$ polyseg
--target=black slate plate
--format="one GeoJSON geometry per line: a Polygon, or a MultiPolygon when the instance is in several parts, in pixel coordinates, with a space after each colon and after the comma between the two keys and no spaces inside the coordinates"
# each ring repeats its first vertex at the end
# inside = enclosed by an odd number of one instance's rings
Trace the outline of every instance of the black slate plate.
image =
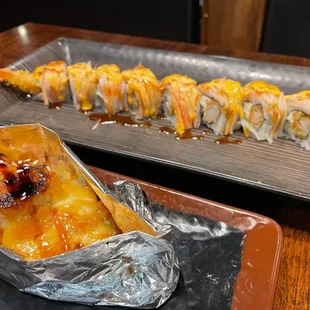
{"type": "MultiPolygon", "coordinates": [[[[219,145],[214,143],[216,138],[213,134],[207,135],[204,140],[175,140],[173,136],[159,133],[159,128],[170,124],[164,120],[153,120],[151,129],[125,127],[118,124],[100,126],[92,132],[93,122],[88,120],[86,116],[76,111],[70,101],[60,110],[48,110],[42,103],[27,99],[18,92],[2,84],[0,88],[0,123],[5,124],[40,123],[54,130],[67,142],[111,153],[115,153],[186,169],[217,177],[306,199],[310,199],[310,153],[289,140],[279,139],[271,145],[266,142],[258,142],[250,138],[245,140],[239,132],[234,137],[245,141],[240,145],[219,145]]],[[[221,77],[232,78],[244,83],[257,79],[263,79],[278,86],[287,93],[295,92],[310,87],[310,68],[266,63],[223,57],[200,55],[101,43],[64,38],[52,42],[28,56],[16,62],[12,67],[32,69],[39,65],[55,60],[63,59],[70,63],[90,61],[94,64],[115,63],[123,69],[129,68],[141,63],[151,68],[159,78],[172,73],[186,74],[200,82],[221,77]]]]}

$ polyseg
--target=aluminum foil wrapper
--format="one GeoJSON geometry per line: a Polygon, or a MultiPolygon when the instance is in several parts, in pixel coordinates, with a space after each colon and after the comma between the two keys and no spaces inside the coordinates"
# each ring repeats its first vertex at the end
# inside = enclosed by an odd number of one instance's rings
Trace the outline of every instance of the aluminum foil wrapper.
{"type": "MultiPolygon", "coordinates": [[[[132,184],[123,191],[119,190],[115,187],[116,191],[112,191],[101,184],[97,179],[75,155],[67,146],[62,143],[54,132],[40,125],[25,125],[25,127],[33,126],[38,129],[38,134],[43,131],[49,139],[44,143],[49,143],[49,147],[56,146],[62,148],[71,158],[97,193],[107,194],[118,200],[120,196],[124,202],[144,219],[158,234],[158,238],[144,233],[136,231],[114,236],[75,251],[42,260],[27,262],[11,251],[0,246],[0,277],[16,287],[21,291],[47,298],[53,300],[72,302],[88,305],[101,305],[122,306],[149,309],[158,307],[167,301],[176,287],[179,279],[179,272],[178,263],[174,249],[169,239],[170,231],[170,225],[158,223],[155,218],[145,196],[140,194],[136,198],[133,193],[143,193],[132,184]]],[[[22,129],[23,125],[5,128],[18,128],[22,129]]]]}

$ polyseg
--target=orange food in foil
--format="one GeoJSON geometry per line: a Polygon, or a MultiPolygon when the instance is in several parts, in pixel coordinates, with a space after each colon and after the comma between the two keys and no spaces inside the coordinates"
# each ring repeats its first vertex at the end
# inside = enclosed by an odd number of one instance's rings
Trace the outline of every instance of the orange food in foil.
{"type": "Polygon", "coordinates": [[[29,125],[0,129],[0,245],[12,250],[28,261],[43,259],[78,249],[87,246],[111,236],[135,230],[139,230],[154,235],[152,228],[132,210],[118,202],[95,187],[83,175],[69,155],[65,152],[58,140],[48,139],[46,133],[42,127],[29,125]],[[23,138],[21,134],[23,126],[25,128],[23,138]]]}

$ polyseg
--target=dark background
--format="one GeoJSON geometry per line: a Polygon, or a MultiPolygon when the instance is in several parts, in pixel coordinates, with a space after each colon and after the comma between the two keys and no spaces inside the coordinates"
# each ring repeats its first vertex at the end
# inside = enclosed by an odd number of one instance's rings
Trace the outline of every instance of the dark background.
{"type": "MultiPolygon", "coordinates": [[[[0,4],[5,7],[1,14],[0,25],[0,32],[27,22],[35,22],[110,32],[119,33],[185,42],[199,43],[200,33],[200,11],[199,0],[120,0],[116,1],[100,0],[76,1],[66,1],[54,0],[50,2],[7,0],[0,4]]],[[[310,0],[268,0],[260,50],[264,52],[310,57],[310,0]]]]}
{"type": "Polygon", "coordinates": [[[199,43],[200,13],[199,0],[193,0],[108,0],[66,1],[54,0],[51,2],[45,2],[6,0],[5,4],[6,12],[0,19],[0,30],[5,30],[27,22],[34,22],[87,29],[149,37],[178,41],[191,42],[195,42],[199,43]]]}
{"type": "Polygon", "coordinates": [[[268,4],[265,19],[265,25],[263,35],[261,50],[265,52],[299,56],[310,57],[310,0],[268,0],[268,4]]]}

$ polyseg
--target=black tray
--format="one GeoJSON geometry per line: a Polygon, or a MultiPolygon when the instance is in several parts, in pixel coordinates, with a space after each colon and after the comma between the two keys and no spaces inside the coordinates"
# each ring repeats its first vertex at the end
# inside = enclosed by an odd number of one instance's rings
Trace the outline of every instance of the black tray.
{"type": "MultiPolygon", "coordinates": [[[[116,181],[127,179],[133,183],[138,183],[147,195],[155,212],[163,207],[171,223],[175,225],[173,231],[173,236],[183,236],[175,246],[181,272],[179,284],[172,296],[160,309],[165,310],[209,309],[220,310],[230,309],[239,310],[247,309],[256,310],[272,310],[273,303],[280,262],[280,256],[282,245],[282,234],[280,226],[269,218],[260,215],[179,192],[149,183],[133,179],[93,167],[89,167],[103,184],[110,186],[116,181]]],[[[0,280],[0,309],[11,310],[29,309],[33,310],[42,309],[84,310],[89,309],[111,309],[108,307],[90,307],[74,304],[46,300],[42,298],[22,293],[4,281],[0,280]]],[[[130,195],[127,204],[132,198],[130,195]]],[[[120,310],[125,308],[118,308],[112,308],[120,310]]]]}

